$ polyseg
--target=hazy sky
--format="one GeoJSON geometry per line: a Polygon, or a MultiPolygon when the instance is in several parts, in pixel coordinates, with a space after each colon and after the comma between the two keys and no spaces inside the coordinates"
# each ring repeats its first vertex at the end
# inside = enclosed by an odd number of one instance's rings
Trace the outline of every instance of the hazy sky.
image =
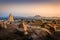
{"type": "Polygon", "coordinates": [[[51,17],[58,17],[56,16],[60,17],[60,2],[58,1],[3,1],[1,2],[0,3],[0,16],[8,16],[9,14],[10,13],[11,13],[15,16],[30,16],[39,15],[49,17],[53,16],[51,17]]]}

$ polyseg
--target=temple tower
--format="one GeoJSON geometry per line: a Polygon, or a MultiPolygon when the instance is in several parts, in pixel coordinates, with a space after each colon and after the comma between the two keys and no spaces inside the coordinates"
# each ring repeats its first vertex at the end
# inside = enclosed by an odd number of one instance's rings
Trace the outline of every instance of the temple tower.
{"type": "Polygon", "coordinates": [[[9,22],[14,22],[14,18],[12,14],[13,13],[10,13],[8,19],[9,22]]]}

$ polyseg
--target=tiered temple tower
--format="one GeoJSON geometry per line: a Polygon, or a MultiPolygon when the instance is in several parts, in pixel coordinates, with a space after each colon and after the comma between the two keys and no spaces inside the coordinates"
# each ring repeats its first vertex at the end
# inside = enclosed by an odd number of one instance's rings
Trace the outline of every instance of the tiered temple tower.
{"type": "Polygon", "coordinates": [[[9,23],[14,22],[14,18],[11,12],[9,15],[8,21],[11,22],[9,23]]]}

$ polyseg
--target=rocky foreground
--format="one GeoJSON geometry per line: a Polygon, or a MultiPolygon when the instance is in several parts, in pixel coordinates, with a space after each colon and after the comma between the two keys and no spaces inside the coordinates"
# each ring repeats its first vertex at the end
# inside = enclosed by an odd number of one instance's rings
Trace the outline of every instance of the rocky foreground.
{"type": "MultiPolygon", "coordinates": [[[[22,34],[20,35],[14,32],[16,31],[13,31],[13,32],[10,30],[1,29],[0,32],[0,40],[26,40],[23,38],[27,37],[25,36],[26,37],[22,36],[22,34]]],[[[60,32],[58,30],[55,34],[55,38],[57,38],[57,40],[60,40],[60,32]]]]}

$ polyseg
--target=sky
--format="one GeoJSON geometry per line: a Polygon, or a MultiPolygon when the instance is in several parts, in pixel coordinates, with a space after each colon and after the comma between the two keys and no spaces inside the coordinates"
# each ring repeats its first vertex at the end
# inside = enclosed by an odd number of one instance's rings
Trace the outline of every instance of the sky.
{"type": "Polygon", "coordinates": [[[30,1],[26,0],[12,0],[14,1],[10,0],[6,0],[4,1],[0,0],[0,17],[3,16],[8,16],[9,14],[10,13],[11,13],[15,16],[20,16],[25,17],[38,15],[46,17],[60,17],[60,1],[56,0],[42,0],[44,1],[40,0],[28,0],[30,1]]]}

